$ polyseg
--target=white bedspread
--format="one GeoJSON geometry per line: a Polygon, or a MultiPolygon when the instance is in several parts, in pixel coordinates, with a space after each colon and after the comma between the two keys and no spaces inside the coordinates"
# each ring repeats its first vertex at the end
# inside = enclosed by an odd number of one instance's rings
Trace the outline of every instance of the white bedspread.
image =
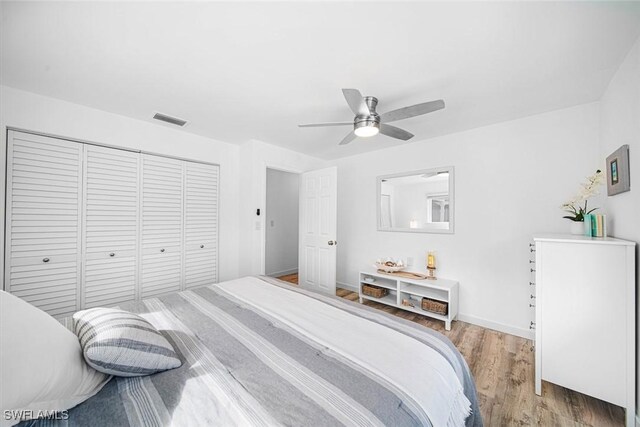
{"type": "Polygon", "coordinates": [[[463,387],[454,370],[441,354],[416,340],[377,323],[357,317],[337,308],[297,293],[271,286],[256,278],[245,278],[216,285],[236,298],[262,311],[302,334],[310,336],[348,360],[355,361],[413,397],[425,410],[434,426],[462,426],[470,412],[471,404],[463,392],[463,387]]]}

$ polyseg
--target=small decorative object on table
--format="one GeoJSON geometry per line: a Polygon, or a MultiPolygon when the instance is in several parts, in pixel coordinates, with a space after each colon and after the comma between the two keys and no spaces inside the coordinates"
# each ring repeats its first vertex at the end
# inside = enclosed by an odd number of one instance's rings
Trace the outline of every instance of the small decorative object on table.
{"type": "Polygon", "coordinates": [[[436,269],[435,256],[435,252],[430,250],[427,254],[427,264],[428,274],[427,279],[436,280],[438,280],[437,279],[434,274],[434,273],[436,269]]]}
{"type": "Polygon", "coordinates": [[[405,269],[404,263],[400,260],[396,262],[391,259],[387,259],[387,261],[377,260],[374,266],[378,271],[390,273],[401,271],[405,269]]]}
{"type": "Polygon", "coordinates": [[[415,305],[408,299],[403,299],[402,301],[402,305],[405,306],[411,307],[415,307],[415,305]]]}
{"type": "Polygon", "coordinates": [[[607,237],[606,222],[606,215],[596,215],[587,214],[585,217],[585,231],[584,235],[591,237],[607,237]]]}
{"type": "Polygon", "coordinates": [[[604,183],[604,175],[601,170],[597,170],[596,173],[588,177],[586,182],[581,184],[581,188],[578,194],[573,198],[561,206],[563,210],[570,214],[563,217],[572,221],[571,228],[571,234],[580,235],[585,234],[585,216],[590,214],[598,208],[594,208],[588,211],[588,199],[593,196],[597,195],[599,191],[598,187],[604,183]]]}

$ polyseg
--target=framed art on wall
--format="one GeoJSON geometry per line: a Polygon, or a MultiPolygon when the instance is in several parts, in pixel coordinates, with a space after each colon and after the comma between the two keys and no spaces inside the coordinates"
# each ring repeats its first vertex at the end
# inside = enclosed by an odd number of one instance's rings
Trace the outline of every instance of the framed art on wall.
{"type": "Polygon", "coordinates": [[[607,194],[610,196],[625,192],[630,190],[629,150],[629,145],[623,145],[606,158],[607,178],[607,194]]]}

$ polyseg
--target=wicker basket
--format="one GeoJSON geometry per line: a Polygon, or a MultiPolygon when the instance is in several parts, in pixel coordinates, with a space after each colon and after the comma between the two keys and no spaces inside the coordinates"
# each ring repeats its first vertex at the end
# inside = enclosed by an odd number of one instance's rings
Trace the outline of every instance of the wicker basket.
{"type": "Polygon", "coordinates": [[[388,289],[370,285],[366,284],[362,284],[362,293],[365,295],[376,298],[381,298],[387,295],[388,293],[388,289]]]}
{"type": "Polygon", "coordinates": [[[423,310],[447,316],[448,312],[448,303],[428,298],[423,298],[421,306],[423,310]]]}

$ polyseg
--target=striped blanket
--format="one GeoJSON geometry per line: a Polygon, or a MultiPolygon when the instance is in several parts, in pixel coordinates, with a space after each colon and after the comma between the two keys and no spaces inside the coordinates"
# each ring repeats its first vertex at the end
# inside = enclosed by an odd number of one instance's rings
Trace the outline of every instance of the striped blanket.
{"type": "MultiPolygon", "coordinates": [[[[115,377],[95,396],[69,411],[69,419],[55,421],[56,425],[83,426],[160,426],[241,425],[270,426],[281,425],[304,426],[337,425],[360,426],[482,426],[474,384],[464,359],[447,338],[436,332],[377,310],[335,297],[318,295],[273,279],[249,277],[146,300],[120,308],[138,313],[155,326],[171,343],[183,361],[182,367],[149,376],[130,378],[115,377]]],[[[52,421],[39,420],[30,424],[45,425],[52,421]]]]}

